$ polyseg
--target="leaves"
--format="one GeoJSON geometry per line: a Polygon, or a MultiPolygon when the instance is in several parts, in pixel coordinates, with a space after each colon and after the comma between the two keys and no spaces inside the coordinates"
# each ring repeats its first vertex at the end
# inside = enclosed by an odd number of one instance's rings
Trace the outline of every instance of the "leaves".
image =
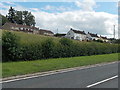
{"type": "Polygon", "coordinates": [[[7,16],[7,18],[11,23],[15,23],[25,25],[31,26],[35,26],[36,22],[35,24],[35,18],[32,14],[31,12],[25,11],[18,11],[11,7],[10,6],[9,12],[7,16]]]}
{"type": "MultiPolygon", "coordinates": [[[[48,37],[45,38],[47,39],[42,39],[42,42],[39,41],[39,40],[32,43],[29,42],[31,41],[26,41],[26,43],[21,44],[19,39],[20,39],[16,34],[7,31],[3,33],[2,37],[3,57],[3,61],[19,61],[23,60],[25,61],[30,60],[34,60],[50,58],[58,58],[67,57],[84,56],[93,55],[104,54],[115,53],[120,52],[120,49],[118,52],[118,45],[116,44],[101,43],[95,42],[80,42],[74,41],[66,38],[56,39],[58,40],[56,44],[56,42],[55,39],[48,37]]],[[[33,38],[31,34],[31,37],[28,38],[32,40],[34,39],[31,39],[36,37],[33,35],[34,36],[33,38]]],[[[42,37],[40,38],[44,38],[46,37],[42,37]]],[[[26,35],[28,35],[27,33],[26,35]]],[[[24,39],[26,39],[25,37],[24,39]]]]}

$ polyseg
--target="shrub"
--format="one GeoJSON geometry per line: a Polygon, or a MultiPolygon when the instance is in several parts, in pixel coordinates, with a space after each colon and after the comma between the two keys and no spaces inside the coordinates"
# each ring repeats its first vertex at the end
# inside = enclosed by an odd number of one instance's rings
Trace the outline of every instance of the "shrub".
{"type": "Polygon", "coordinates": [[[66,46],[71,46],[72,42],[72,40],[65,38],[61,38],[59,42],[63,45],[66,46]]]}
{"type": "Polygon", "coordinates": [[[42,57],[41,45],[39,44],[29,44],[31,45],[26,45],[22,46],[20,51],[22,52],[20,53],[22,57],[21,56],[20,60],[24,60],[24,61],[28,60],[32,60],[41,59],[42,57]]]}
{"type": "Polygon", "coordinates": [[[42,57],[45,58],[52,58],[53,57],[53,53],[54,51],[53,50],[54,44],[52,39],[49,39],[45,40],[42,44],[42,49],[41,47],[42,51],[42,57]]]}
{"type": "Polygon", "coordinates": [[[14,34],[10,32],[4,32],[2,36],[2,54],[3,58],[2,56],[4,62],[5,61],[13,61],[17,60],[17,56],[19,56],[17,54],[18,50],[17,52],[19,44],[19,37],[18,37],[14,34]]]}
{"type": "Polygon", "coordinates": [[[61,57],[71,57],[72,55],[71,56],[72,50],[71,52],[73,44],[72,40],[65,38],[61,38],[59,42],[61,45],[61,57]]]}

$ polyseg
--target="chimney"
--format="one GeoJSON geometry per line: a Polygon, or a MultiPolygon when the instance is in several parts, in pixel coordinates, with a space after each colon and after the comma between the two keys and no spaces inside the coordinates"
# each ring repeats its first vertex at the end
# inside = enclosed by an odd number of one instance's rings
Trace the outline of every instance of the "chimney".
{"type": "Polygon", "coordinates": [[[89,35],[89,32],[88,33],[89,35]]]}
{"type": "Polygon", "coordinates": [[[72,28],[69,30],[74,30],[72,28]]]}

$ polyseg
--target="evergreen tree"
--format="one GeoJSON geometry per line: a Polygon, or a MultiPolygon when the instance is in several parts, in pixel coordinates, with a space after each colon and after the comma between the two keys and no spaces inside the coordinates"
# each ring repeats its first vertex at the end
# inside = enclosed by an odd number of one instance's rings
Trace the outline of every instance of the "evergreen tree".
{"type": "Polygon", "coordinates": [[[25,11],[18,11],[13,9],[15,8],[10,7],[8,15],[6,16],[9,21],[9,22],[14,23],[25,25],[31,26],[35,26],[36,22],[35,24],[35,18],[32,14],[31,12],[25,11]]]}
{"type": "Polygon", "coordinates": [[[15,23],[15,12],[14,8],[10,7],[9,12],[7,16],[8,20],[12,23],[15,23]]]}

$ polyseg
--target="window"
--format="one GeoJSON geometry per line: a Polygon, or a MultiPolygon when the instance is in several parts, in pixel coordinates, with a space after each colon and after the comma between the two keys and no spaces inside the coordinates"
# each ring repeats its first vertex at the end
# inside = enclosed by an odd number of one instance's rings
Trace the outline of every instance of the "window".
{"type": "Polygon", "coordinates": [[[14,29],[14,27],[11,27],[11,29],[14,29]]]}
{"type": "Polygon", "coordinates": [[[22,30],[23,30],[22,26],[21,29],[22,30]]]}
{"type": "Polygon", "coordinates": [[[70,35],[70,33],[67,34],[70,35]]]}

